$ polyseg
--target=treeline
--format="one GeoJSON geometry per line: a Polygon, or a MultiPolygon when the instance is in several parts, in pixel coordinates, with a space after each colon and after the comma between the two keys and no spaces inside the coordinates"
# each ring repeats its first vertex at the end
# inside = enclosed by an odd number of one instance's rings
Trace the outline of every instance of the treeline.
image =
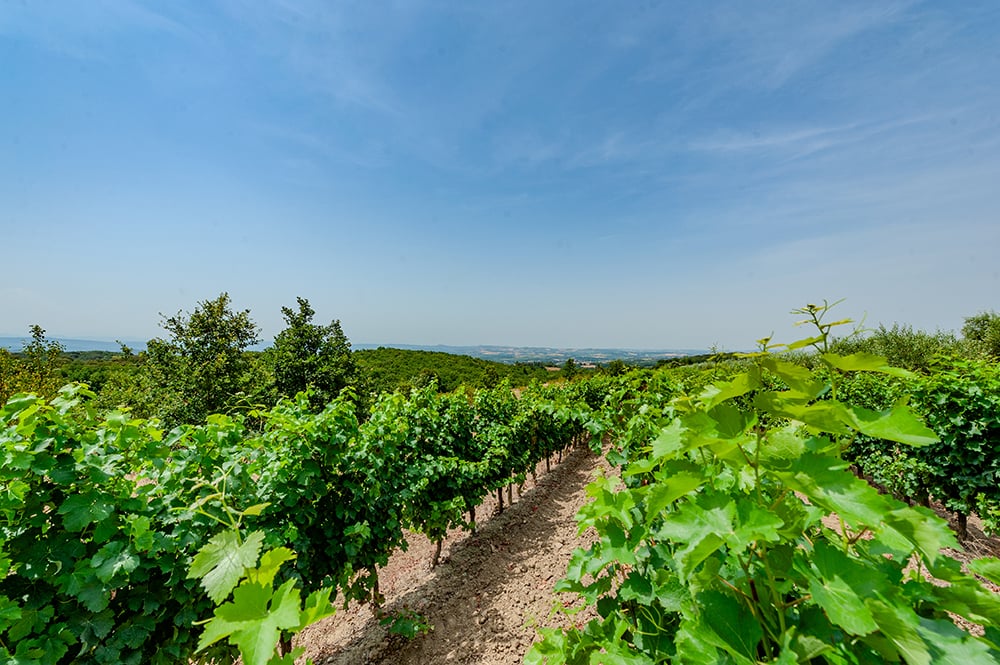
{"type": "Polygon", "coordinates": [[[442,391],[450,392],[462,385],[492,388],[505,379],[515,386],[523,386],[535,381],[546,381],[554,378],[553,373],[546,369],[543,363],[525,363],[505,364],[468,356],[441,352],[380,347],[379,348],[354,351],[355,360],[365,378],[366,385],[376,392],[391,392],[400,388],[422,387],[435,381],[442,391]]]}
{"type": "MultiPolygon", "coordinates": [[[[587,374],[569,360],[560,372],[551,372],[539,363],[506,364],[445,353],[384,348],[354,351],[338,319],[324,325],[314,322],[315,313],[307,300],[299,297],[295,307],[282,307],[286,326],[264,351],[250,350],[263,340],[249,310],[234,311],[227,293],[199,303],[192,312],[162,317],[163,336],[150,340],[145,350],[137,353],[123,345],[121,353],[95,352],[64,353],[58,343],[45,338],[44,330],[36,325],[31,328],[32,339],[19,354],[0,349],[0,402],[21,391],[52,397],[60,386],[70,382],[86,383],[96,394],[95,407],[106,410],[124,408],[140,418],[158,417],[168,428],[182,423],[201,422],[211,413],[245,413],[254,408],[264,408],[309,389],[311,405],[318,410],[349,386],[362,412],[382,393],[422,387],[434,383],[442,393],[465,387],[495,387],[505,380],[515,386],[587,374]]],[[[616,362],[611,369],[624,371],[616,362]]]]}

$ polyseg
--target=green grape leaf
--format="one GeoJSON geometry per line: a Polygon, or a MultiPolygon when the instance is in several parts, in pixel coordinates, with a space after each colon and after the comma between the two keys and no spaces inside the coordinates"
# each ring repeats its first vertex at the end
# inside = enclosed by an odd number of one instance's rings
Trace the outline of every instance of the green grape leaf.
{"type": "Polygon", "coordinates": [[[824,653],[833,650],[830,645],[815,636],[807,634],[797,634],[792,644],[792,648],[798,656],[797,662],[810,662],[824,653]]]}
{"type": "Polygon", "coordinates": [[[985,578],[996,584],[1000,585],[1000,558],[992,557],[982,557],[969,562],[968,566],[972,572],[985,578]]]}
{"type": "Polygon", "coordinates": [[[901,535],[914,545],[928,563],[932,565],[937,562],[940,557],[945,556],[940,552],[947,547],[957,549],[959,546],[954,534],[945,521],[940,519],[928,509],[921,507],[911,507],[905,506],[886,513],[884,517],[887,528],[892,530],[901,535]]]}
{"type": "Polygon", "coordinates": [[[202,585],[213,602],[220,603],[227,597],[247,569],[255,565],[264,537],[263,532],[257,531],[250,533],[244,542],[240,544],[238,531],[226,530],[213,537],[194,557],[187,577],[200,579],[202,585]]]}
{"type": "Polygon", "coordinates": [[[659,435],[652,443],[652,457],[656,459],[671,456],[684,449],[684,435],[687,430],[680,419],[674,419],[668,426],[662,429],[659,435]]]}
{"type": "Polygon", "coordinates": [[[330,600],[330,596],[334,590],[332,587],[325,587],[314,592],[308,595],[305,601],[300,617],[300,623],[296,630],[301,630],[308,626],[334,614],[336,610],[330,600]]]}
{"type": "Polygon", "coordinates": [[[295,628],[300,624],[300,597],[293,580],[288,580],[272,593],[271,587],[248,582],[242,584],[233,592],[233,600],[218,607],[214,616],[206,625],[197,647],[198,651],[227,636],[239,649],[246,665],[265,665],[274,654],[281,630],[295,628]]]}
{"type": "Polygon", "coordinates": [[[685,616],[677,630],[674,642],[676,650],[676,663],[695,663],[709,665],[722,665],[733,662],[723,654],[713,644],[718,639],[714,635],[710,635],[711,629],[703,625],[701,621],[685,616]]]}
{"type": "Polygon", "coordinates": [[[283,563],[296,559],[296,554],[284,546],[266,551],[260,558],[260,562],[257,568],[247,571],[247,576],[250,581],[266,586],[270,586],[283,563]]]}
{"type": "Polygon", "coordinates": [[[733,597],[716,591],[705,591],[698,594],[697,600],[701,608],[700,616],[701,624],[710,628],[710,633],[703,631],[702,635],[711,643],[732,655],[737,663],[753,665],[757,663],[757,646],[763,636],[763,630],[758,622],[746,607],[733,597]]]}
{"type": "Polygon", "coordinates": [[[798,421],[817,430],[837,434],[847,435],[852,433],[851,425],[853,421],[845,406],[837,402],[825,401],[819,401],[812,404],[805,404],[800,396],[787,397],[787,393],[764,392],[757,394],[754,398],[754,407],[773,415],[798,421]]]}
{"type": "Polygon", "coordinates": [[[730,381],[717,384],[709,384],[698,397],[703,409],[708,410],[729,399],[740,396],[758,388],[760,384],[760,374],[758,369],[755,367],[750,370],[737,376],[730,381]]]}
{"type": "Polygon", "coordinates": [[[707,413],[714,422],[714,430],[721,438],[734,438],[740,436],[756,421],[754,417],[731,404],[720,404],[707,413]]]}
{"type": "Polygon", "coordinates": [[[918,633],[919,619],[911,608],[897,605],[890,605],[878,600],[869,599],[866,603],[881,631],[892,643],[905,658],[907,663],[911,663],[915,665],[929,665],[932,661],[931,656],[924,641],[918,633]]]}
{"type": "Polygon", "coordinates": [[[848,407],[848,411],[852,416],[852,423],[860,432],[874,438],[894,441],[917,447],[935,443],[940,440],[935,433],[924,425],[922,421],[912,412],[906,404],[896,403],[890,410],[878,412],[855,406],[848,407]]]}
{"type": "Polygon", "coordinates": [[[688,502],[682,503],[677,511],[664,516],[665,518],[656,535],[657,540],[669,540],[679,545],[675,555],[684,575],[688,575],[704,560],[724,545],[726,537],[733,533],[733,521],[736,515],[736,508],[726,494],[708,498],[703,495],[698,497],[698,503],[688,502]]]}
{"type": "Polygon", "coordinates": [[[650,579],[636,571],[632,571],[619,588],[619,598],[624,601],[633,600],[638,600],[641,604],[648,605],[652,603],[654,599],[654,590],[650,579]]]}
{"type": "Polygon", "coordinates": [[[788,470],[777,470],[772,472],[791,489],[801,493],[812,503],[819,506],[828,512],[836,513],[851,525],[880,525],[885,514],[893,508],[889,500],[868,484],[846,471],[847,463],[837,458],[805,453],[791,464],[788,470]]]}
{"type": "Polygon", "coordinates": [[[102,547],[91,559],[91,565],[95,568],[94,573],[99,580],[106,583],[110,581],[120,572],[130,573],[138,567],[140,563],[139,558],[120,541],[113,541],[102,547]]]}
{"type": "Polygon", "coordinates": [[[263,502],[265,503],[256,504],[247,508],[240,513],[244,516],[258,516],[271,504],[268,502],[263,502]]]}
{"type": "Polygon", "coordinates": [[[960,629],[951,620],[920,618],[919,633],[930,646],[932,662],[936,665],[995,665],[998,661],[996,651],[990,649],[989,645],[960,629]]]}
{"type": "Polygon", "coordinates": [[[799,428],[794,426],[787,426],[782,428],[769,431],[761,444],[759,455],[760,462],[763,466],[777,469],[788,468],[794,461],[800,457],[805,450],[805,442],[799,432],[799,428]]]}
{"type": "Polygon", "coordinates": [[[83,606],[92,612],[99,612],[104,610],[110,603],[110,592],[104,585],[95,583],[93,576],[90,582],[80,587],[75,595],[83,606]]]}
{"type": "Polygon", "coordinates": [[[754,502],[738,498],[737,503],[738,517],[733,534],[727,537],[727,545],[735,551],[740,551],[755,541],[776,542],[781,539],[779,531],[784,525],[784,520],[773,511],[760,507],[754,502]]]}
{"type": "Polygon", "coordinates": [[[781,360],[773,356],[769,356],[762,359],[761,363],[764,368],[770,371],[783,381],[794,392],[808,399],[813,399],[822,393],[826,388],[826,383],[816,378],[814,374],[807,368],[799,364],[781,360]]]}
{"type": "Polygon", "coordinates": [[[6,630],[7,627],[21,618],[22,614],[22,610],[18,604],[12,601],[4,595],[0,595],[0,630],[6,630]]]}
{"type": "Polygon", "coordinates": [[[822,335],[801,339],[790,343],[784,346],[788,351],[792,351],[814,345],[823,343],[826,338],[822,335]]]}
{"type": "Polygon", "coordinates": [[[68,497],[60,506],[57,512],[63,516],[63,524],[68,532],[80,532],[91,523],[100,522],[108,518],[114,511],[114,506],[106,501],[103,497],[96,492],[92,491],[84,494],[75,494],[68,497]]]}
{"type": "Polygon", "coordinates": [[[871,611],[865,603],[865,597],[872,592],[870,581],[864,578],[864,573],[855,569],[850,559],[838,550],[823,542],[818,542],[813,553],[813,562],[816,567],[816,572],[810,569],[806,571],[809,582],[809,588],[814,600],[826,613],[832,623],[839,626],[852,635],[865,635],[877,631],[878,625],[871,611]]]}
{"type": "Polygon", "coordinates": [[[832,367],[844,371],[866,371],[882,373],[902,378],[912,379],[916,376],[913,372],[900,368],[890,366],[885,358],[877,355],[861,352],[848,355],[841,355],[830,353],[823,354],[821,358],[832,367]]]}
{"type": "Polygon", "coordinates": [[[827,614],[832,622],[853,635],[865,635],[878,629],[878,625],[864,602],[844,580],[837,577],[827,580],[809,579],[809,591],[816,602],[827,614]]]}
{"type": "Polygon", "coordinates": [[[646,494],[646,518],[649,519],[658,515],[677,499],[688,494],[698,488],[705,481],[701,475],[690,472],[681,472],[673,475],[648,487],[646,494]]]}
{"type": "MultiPolygon", "coordinates": [[[[958,570],[942,570],[943,566],[938,566],[931,572],[948,582],[947,586],[933,587],[935,602],[939,608],[949,611],[982,625],[1000,625],[1000,595],[988,590],[977,580],[964,575],[958,570]]],[[[969,565],[970,569],[975,569],[973,560],[969,565]]]]}

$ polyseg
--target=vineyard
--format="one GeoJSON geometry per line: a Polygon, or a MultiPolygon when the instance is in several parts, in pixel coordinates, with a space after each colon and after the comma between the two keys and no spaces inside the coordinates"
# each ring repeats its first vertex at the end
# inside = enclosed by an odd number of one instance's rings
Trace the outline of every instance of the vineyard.
{"type": "MultiPolygon", "coordinates": [[[[1000,663],[1000,598],[982,583],[1000,584],[1000,559],[982,557],[964,567],[941,552],[960,545],[953,531],[922,504],[935,500],[959,514],[959,538],[970,512],[990,531],[1000,527],[1000,378],[993,361],[943,360],[925,374],[897,368],[871,352],[836,353],[823,306],[798,311],[816,329],[812,337],[781,347],[763,339],[761,352],[729,361],[513,390],[508,385],[440,394],[434,385],[380,396],[361,412],[349,388],[317,411],[308,393],[259,409],[164,430],[157,421],[100,411],[85,386],[68,385],[52,400],[18,393],[0,411],[0,521],[0,648],[8,661],[22,664],[231,662],[292,663],[302,649],[291,649],[293,635],[350,603],[367,603],[381,617],[380,571],[416,531],[436,545],[428,565],[436,564],[448,530],[475,531],[485,497],[502,512],[528,478],[582,446],[605,454],[618,471],[594,482],[578,520],[597,535],[589,548],[576,550],[557,589],[590,609],[592,620],[544,630],[524,659],[532,664],[779,663],[1000,663]]],[[[391,629],[419,640],[424,626],[419,615],[384,616],[391,629]]]]}

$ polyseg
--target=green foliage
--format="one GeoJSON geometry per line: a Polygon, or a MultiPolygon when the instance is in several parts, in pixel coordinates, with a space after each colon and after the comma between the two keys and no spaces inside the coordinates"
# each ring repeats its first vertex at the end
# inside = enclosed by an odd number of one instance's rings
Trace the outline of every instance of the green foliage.
{"type": "Polygon", "coordinates": [[[628,365],[621,359],[613,359],[601,367],[602,372],[612,377],[620,376],[626,373],[629,369],[628,365]]]}
{"type": "Polygon", "coordinates": [[[535,380],[549,380],[551,377],[542,364],[532,363],[505,364],[468,356],[439,352],[400,349],[382,347],[375,349],[353,351],[353,356],[357,364],[361,381],[365,390],[376,394],[398,390],[406,392],[415,387],[422,388],[434,380],[441,392],[451,392],[463,385],[470,386],[494,387],[507,378],[513,386],[524,386],[535,380]]]}
{"type": "MultiPolygon", "coordinates": [[[[849,472],[840,451],[858,432],[907,445],[934,446],[935,435],[918,421],[902,400],[879,411],[839,400],[843,371],[897,375],[883,359],[870,355],[843,356],[829,352],[830,324],[823,320],[829,306],[811,306],[795,311],[817,328],[818,335],[784,347],[793,350],[810,346],[820,351],[826,381],[798,365],[765,353],[751,355],[752,364],[726,381],[711,384],[695,395],[678,395],[664,407],[662,397],[629,408],[626,434],[650,431],[643,444],[633,437],[624,448],[623,487],[605,477],[587,488],[593,499],[579,514],[581,529],[595,528],[598,538],[591,548],[574,552],[566,576],[556,590],[575,593],[600,616],[582,627],[546,632],[525,658],[528,664],[713,662],[747,663],[999,662],[1000,598],[960,571],[958,563],[941,555],[941,547],[958,545],[946,524],[928,512],[883,495],[849,472]],[[986,637],[975,637],[954,626],[949,611],[986,627],[986,637]],[[923,570],[948,585],[939,587],[923,576],[923,570]],[[781,381],[781,386],[768,385],[767,374],[781,381]],[[633,420],[646,418],[652,426],[644,428],[633,420]]],[[[972,566],[995,571],[996,560],[985,560],[972,566]]]]}
{"type": "Polygon", "coordinates": [[[61,384],[70,383],[85,383],[93,391],[100,394],[108,383],[122,380],[121,374],[127,380],[128,376],[135,372],[137,368],[137,359],[126,346],[121,353],[103,351],[69,352],[63,353],[59,371],[59,379],[61,384]]]}
{"type": "Polygon", "coordinates": [[[158,428],[116,413],[101,421],[86,400],[93,395],[79,386],[64,388],[50,404],[30,395],[16,395],[0,411],[0,553],[4,573],[0,585],[0,654],[19,663],[177,663],[189,657],[197,641],[191,623],[208,609],[207,601],[184,576],[188,545],[201,540],[211,525],[191,512],[178,512],[187,493],[185,465],[179,460],[170,473],[155,473],[165,460],[167,447],[158,428]]]}
{"type": "Polygon", "coordinates": [[[258,328],[250,317],[249,309],[234,313],[228,293],[223,293],[215,299],[203,301],[188,315],[181,312],[169,317],[164,316],[161,325],[169,334],[169,339],[156,338],[148,342],[146,351],[139,355],[137,370],[133,373],[118,375],[108,383],[104,404],[127,407],[143,417],[157,416],[169,427],[185,423],[203,422],[209,414],[246,410],[252,395],[261,389],[263,381],[260,367],[255,357],[247,353],[247,349],[257,342],[258,328]]]}
{"type": "Polygon", "coordinates": [[[936,372],[920,380],[914,387],[914,406],[921,411],[941,440],[935,445],[916,451],[914,455],[924,468],[924,489],[950,509],[965,514],[975,511],[985,518],[987,528],[995,532],[1000,525],[992,517],[1000,506],[1000,394],[1000,367],[990,362],[953,360],[941,365],[936,372]]]}
{"type": "Polygon", "coordinates": [[[694,365],[713,364],[737,358],[739,354],[728,352],[713,352],[711,353],[689,355],[667,358],[657,360],[654,366],[655,369],[678,367],[689,365],[694,365]]]}
{"type": "MultiPolygon", "coordinates": [[[[294,554],[283,547],[266,551],[256,566],[259,543],[264,537],[263,532],[255,531],[248,535],[257,546],[249,549],[236,538],[226,538],[229,556],[222,556],[220,563],[227,569],[227,584],[218,588],[223,599],[232,593],[232,599],[218,606],[211,619],[207,621],[198,645],[199,652],[223,639],[238,648],[243,663],[250,665],[269,665],[292,664],[304,651],[303,646],[280,654],[280,640],[283,634],[294,634],[334,613],[334,609],[330,601],[331,588],[315,591],[303,601],[294,581],[289,579],[274,589],[275,578],[284,562],[294,559],[294,554]],[[239,574],[231,573],[237,569],[232,564],[239,561],[239,574]],[[252,556],[246,560],[242,556],[251,552],[252,556]]],[[[203,576],[192,567],[191,576],[202,579],[207,589],[217,583],[209,584],[203,576]]],[[[215,568],[203,573],[207,576],[215,574],[215,568]]],[[[225,531],[233,536],[238,536],[238,531],[225,531]]]]}
{"type": "Polygon", "coordinates": [[[432,627],[426,620],[424,616],[412,610],[403,610],[394,615],[387,616],[380,620],[380,625],[387,626],[389,633],[402,636],[407,639],[411,639],[427,633],[431,631],[432,627]]]}
{"type": "Polygon", "coordinates": [[[282,653],[282,637],[287,638],[334,613],[330,598],[333,588],[320,589],[309,595],[303,604],[300,593],[294,580],[287,580],[275,588],[276,577],[284,563],[295,559],[295,553],[284,547],[270,549],[257,559],[266,534],[260,530],[253,531],[243,537],[240,530],[243,517],[262,513],[268,504],[257,504],[237,514],[225,502],[224,494],[220,493],[221,522],[229,527],[217,534],[199,550],[192,561],[187,577],[198,580],[217,606],[211,618],[206,621],[196,649],[201,651],[223,639],[238,649],[242,662],[248,665],[291,665],[305,650],[301,647],[282,653]]]}
{"type": "MultiPolygon", "coordinates": [[[[252,411],[246,416],[211,415],[203,425],[180,425],[164,435],[159,423],[116,413],[98,418],[92,393],[80,386],[68,387],[51,404],[30,395],[15,395],[0,412],[0,655],[24,663],[177,663],[195,658],[227,659],[241,649],[246,662],[265,662],[273,656],[273,636],[297,630],[306,611],[313,617],[336,590],[345,600],[379,601],[376,572],[405,541],[404,528],[415,528],[439,540],[450,527],[465,526],[463,511],[478,505],[485,493],[524,478],[540,459],[599,432],[601,426],[581,397],[587,391],[534,387],[518,400],[505,382],[490,391],[441,395],[433,384],[408,395],[386,395],[373,406],[369,420],[359,425],[354,397],[347,391],[316,413],[305,392],[266,411],[252,411]],[[201,636],[193,624],[212,617],[216,617],[201,636]],[[304,609],[299,603],[299,587],[311,595],[304,609]],[[220,514],[228,529],[216,533],[220,514]]],[[[419,631],[418,620],[400,624],[419,631]]]]}
{"type": "Polygon", "coordinates": [[[153,339],[148,345],[147,352],[155,373],[161,373],[170,387],[177,389],[186,404],[181,422],[201,422],[208,414],[225,412],[233,403],[234,397],[245,392],[248,387],[248,363],[244,351],[258,341],[258,330],[248,310],[233,312],[230,307],[230,299],[227,293],[222,293],[218,298],[201,302],[189,316],[180,312],[170,317],[165,317],[161,325],[170,335],[170,340],[153,339]]]}
{"type": "Polygon", "coordinates": [[[60,385],[59,363],[63,348],[58,342],[46,340],[44,329],[37,325],[32,325],[30,329],[31,341],[25,344],[19,354],[12,354],[5,349],[0,349],[0,403],[4,402],[12,395],[19,392],[32,392],[50,397],[54,396],[60,385]]]}
{"type": "Polygon", "coordinates": [[[328,585],[339,589],[347,599],[370,600],[375,583],[375,567],[386,564],[390,554],[404,543],[402,503],[408,499],[387,435],[371,424],[383,418],[376,409],[364,431],[359,426],[352,395],[344,393],[316,414],[304,393],[294,400],[283,400],[270,411],[253,414],[262,421],[259,437],[248,444],[254,451],[255,493],[246,503],[267,503],[275,507],[261,516],[256,524],[268,534],[268,546],[285,545],[297,553],[294,574],[309,592],[328,585]]]}
{"type": "Polygon", "coordinates": [[[12,395],[21,390],[20,371],[20,362],[6,349],[0,347],[0,401],[4,402],[12,395]]]}
{"type": "Polygon", "coordinates": [[[1000,359],[1000,314],[991,311],[982,313],[966,318],[962,330],[962,335],[972,354],[996,360],[1000,359]]]}
{"type": "Polygon", "coordinates": [[[288,326],[275,337],[274,344],[267,352],[273,371],[275,386],[278,396],[291,397],[302,391],[311,390],[311,400],[314,408],[321,407],[333,399],[346,387],[356,381],[356,370],[349,341],[344,333],[338,320],[334,320],[327,327],[312,323],[314,312],[307,299],[297,298],[298,312],[284,306],[281,311],[288,326]]]}
{"type": "Polygon", "coordinates": [[[930,374],[902,382],[894,378],[856,375],[841,381],[841,398],[869,408],[882,409],[909,394],[914,408],[935,432],[939,441],[923,448],[912,449],[875,437],[860,435],[853,440],[845,455],[859,467],[863,473],[898,497],[924,502],[931,496],[940,501],[949,509],[965,515],[975,512],[981,516],[987,531],[996,532],[1000,525],[996,519],[1000,501],[1000,409],[1000,370],[990,362],[971,360],[946,359],[939,362],[930,374]]]}
{"type": "Polygon", "coordinates": [[[937,357],[944,355],[953,355],[959,351],[959,345],[954,335],[944,332],[929,333],[922,331],[916,331],[907,325],[894,324],[890,329],[881,324],[878,329],[865,336],[851,336],[838,340],[831,347],[839,355],[848,355],[858,353],[868,353],[884,357],[891,366],[925,372],[929,370],[937,357]]]}

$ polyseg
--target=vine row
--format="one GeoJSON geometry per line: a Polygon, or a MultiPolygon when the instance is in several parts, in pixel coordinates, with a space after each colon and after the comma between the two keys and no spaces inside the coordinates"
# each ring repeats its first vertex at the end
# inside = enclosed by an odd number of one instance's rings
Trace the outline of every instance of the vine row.
{"type": "Polygon", "coordinates": [[[377,572],[394,551],[406,547],[406,530],[418,530],[440,543],[450,527],[474,528],[475,510],[486,494],[522,481],[543,460],[572,444],[600,440],[601,424],[580,390],[534,386],[517,397],[506,384],[490,390],[439,395],[433,385],[410,393],[383,395],[360,423],[350,394],[344,394],[317,413],[310,410],[308,394],[244,417],[210,416],[205,424],[162,431],[155,421],[143,421],[118,412],[103,417],[94,411],[91,393],[81,385],[70,385],[49,403],[31,395],[15,395],[0,411],[0,655],[14,663],[48,665],[67,663],[167,663],[234,658],[234,647],[223,641],[199,640],[199,626],[255,562],[258,549],[288,554],[269,574],[312,593],[337,591],[341,600],[379,601],[377,572]],[[201,575],[188,575],[195,554],[210,544],[234,509],[241,517],[231,541],[254,545],[217,555],[226,566],[200,566],[201,575]],[[227,563],[232,556],[246,558],[246,566],[227,563]],[[223,596],[208,598],[203,589],[217,590],[223,596]]]}

